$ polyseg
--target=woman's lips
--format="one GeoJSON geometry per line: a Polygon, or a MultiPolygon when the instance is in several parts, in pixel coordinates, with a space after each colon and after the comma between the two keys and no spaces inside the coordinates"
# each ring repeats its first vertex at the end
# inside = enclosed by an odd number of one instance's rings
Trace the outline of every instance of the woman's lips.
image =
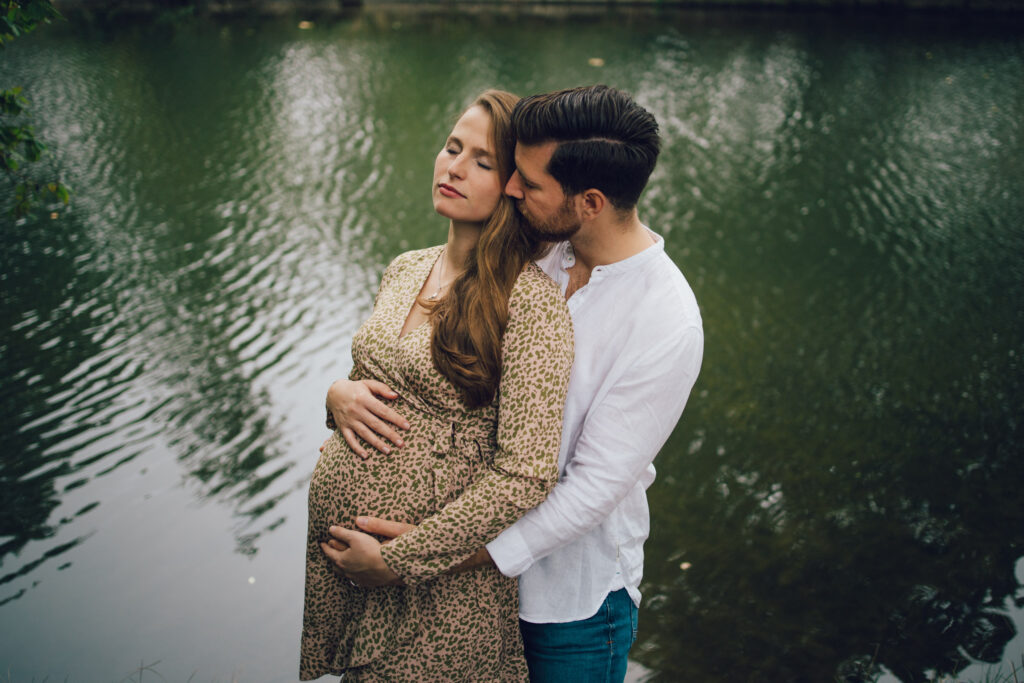
{"type": "Polygon", "coordinates": [[[449,185],[441,182],[438,186],[441,193],[445,196],[451,198],[465,198],[465,195],[459,192],[453,187],[449,185]]]}

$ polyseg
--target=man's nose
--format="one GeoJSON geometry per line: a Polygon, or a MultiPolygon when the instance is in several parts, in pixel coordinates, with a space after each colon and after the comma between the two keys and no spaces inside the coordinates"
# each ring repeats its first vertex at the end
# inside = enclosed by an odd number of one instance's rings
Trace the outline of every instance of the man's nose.
{"type": "Polygon", "coordinates": [[[505,194],[516,199],[523,199],[524,197],[519,177],[518,171],[515,171],[510,177],[505,187],[505,194]]]}

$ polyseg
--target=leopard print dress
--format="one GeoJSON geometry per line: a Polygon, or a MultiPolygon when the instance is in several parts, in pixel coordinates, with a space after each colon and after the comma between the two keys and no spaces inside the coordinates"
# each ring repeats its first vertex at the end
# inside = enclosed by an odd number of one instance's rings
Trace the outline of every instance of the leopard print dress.
{"type": "Polygon", "coordinates": [[[386,456],[368,447],[365,460],[353,452],[336,431],[329,440],[315,468],[310,486],[305,599],[300,666],[301,680],[342,673],[345,681],[394,681],[423,683],[433,681],[528,681],[519,630],[517,584],[493,568],[443,575],[544,499],[556,481],[563,406],[573,354],[571,321],[562,293],[538,267],[531,263],[517,279],[509,300],[509,319],[502,346],[502,372],[497,401],[473,410],[463,403],[456,390],[435,368],[431,359],[431,325],[427,322],[401,335],[406,317],[441,251],[441,246],[400,255],[385,271],[372,314],[353,339],[353,379],[375,378],[387,384],[400,395],[392,406],[410,422],[403,447],[386,456]],[[358,588],[337,574],[319,546],[331,524],[355,528],[354,517],[361,514],[418,524],[417,528],[382,546],[383,559],[407,584],[399,587],[358,588]]]}

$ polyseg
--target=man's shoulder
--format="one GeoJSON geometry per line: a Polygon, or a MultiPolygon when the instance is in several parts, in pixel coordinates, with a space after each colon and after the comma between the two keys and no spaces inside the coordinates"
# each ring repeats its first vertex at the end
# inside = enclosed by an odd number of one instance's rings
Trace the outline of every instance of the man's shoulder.
{"type": "Polygon", "coordinates": [[[651,288],[662,295],[662,305],[677,307],[690,316],[695,316],[699,321],[700,315],[696,297],[689,282],[677,264],[663,251],[655,261],[657,269],[652,275],[651,288]]]}
{"type": "Polygon", "coordinates": [[[633,319],[633,323],[655,324],[660,329],[684,329],[701,325],[701,315],[695,294],[683,272],[671,257],[663,249],[651,254],[624,284],[631,288],[631,295],[624,298],[632,300],[632,305],[622,314],[633,319]]]}

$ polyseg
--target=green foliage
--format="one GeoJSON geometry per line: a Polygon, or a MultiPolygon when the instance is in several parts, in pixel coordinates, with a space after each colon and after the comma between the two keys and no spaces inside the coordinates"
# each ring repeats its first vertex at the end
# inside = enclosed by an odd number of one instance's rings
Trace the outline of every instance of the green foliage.
{"type": "MultiPolygon", "coordinates": [[[[16,218],[29,215],[33,206],[42,200],[53,199],[67,205],[70,197],[70,189],[58,180],[40,181],[29,176],[25,165],[40,161],[46,149],[45,145],[36,139],[33,127],[28,122],[28,100],[23,96],[21,86],[0,91],[0,167],[14,187],[14,205],[10,211],[16,218]]],[[[60,17],[59,13],[48,0],[0,0],[0,49],[16,38],[32,31],[39,25],[60,17]]]]}
{"type": "Polygon", "coordinates": [[[8,0],[4,2],[0,1],[0,6],[4,11],[4,15],[0,19],[0,48],[15,38],[28,33],[35,29],[41,23],[47,23],[61,16],[48,0],[8,0]]]}

